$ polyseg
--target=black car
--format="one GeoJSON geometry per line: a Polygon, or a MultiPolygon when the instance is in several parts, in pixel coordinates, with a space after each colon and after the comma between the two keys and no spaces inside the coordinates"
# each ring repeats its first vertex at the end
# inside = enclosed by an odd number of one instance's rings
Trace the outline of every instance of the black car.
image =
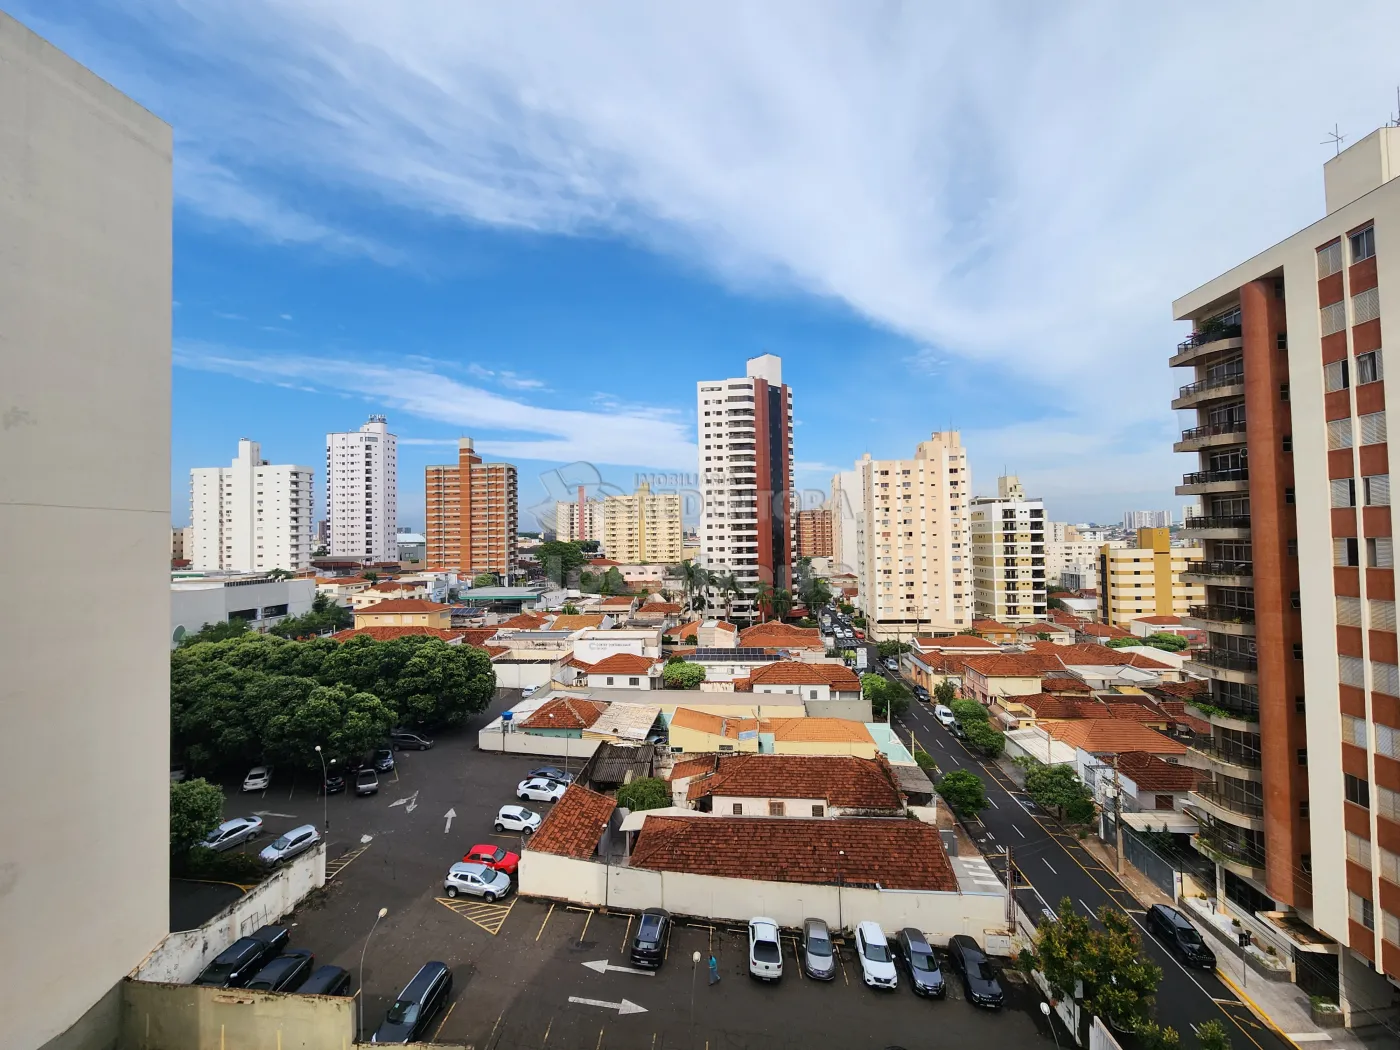
{"type": "Polygon", "coordinates": [[[999,1010],[1004,1002],[1004,995],[991,964],[973,937],[966,935],[956,935],[949,939],[948,952],[950,964],[961,975],[967,1000],[973,1004],[999,1010]]]}
{"type": "Polygon", "coordinates": [[[258,973],[266,962],[277,955],[290,938],[285,927],[263,926],[248,936],[240,938],[217,955],[192,983],[196,985],[229,988],[242,987],[258,973]]]}
{"type": "Polygon", "coordinates": [[[355,795],[360,796],[365,796],[377,794],[379,787],[378,777],[376,772],[373,768],[363,767],[355,775],[355,795]]]}
{"type": "Polygon", "coordinates": [[[573,783],[575,776],[557,767],[539,767],[526,774],[526,779],[538,777],[545,778],[566,784],[573,783]]]}
{"type": "Polygon", "coordinates": [[[392,771],[395,767],[395,762],[392,748],[382,748],[374,751],[371,759],[371,763],[377,772],[387,772],[392,771]]]}
{"type": "Polygon", "coordinates": [[[915,995],[941,999],[945,997],[947,988],[935,954],[921,931],[913,928],[904,928],[895,937],[895,954],[908,972],[915,995]]]}
{"type": "Polygon", "coordinates": [[[671,920],[668,912],[658,908],[649,908],[642,913],[629,957],[634,965],[648,968],[659,969],[663,960],[666,941],[670,928],[671,920]]]}
{"type": "Polygon", "coordinates": [[[915,685],[913,691],[917,699],[924,702],[929,702],[931,698],[927,690],[922,685],[915,685]]]}
{"type": "Polygon", "coordinates": [[[452,986],[452,973],[443,962],[433,961],[425,964],[398,996],[387,1012],[384,1020],[372,1036],[372,1043],[408,1043],[422,1041],[429,1033],[431,1021],[447,1002],[452,986]]]}
{"type": "Polygon", "coordinates": [[[335,996],[348,996],[352,977],[346,969],[332,965],[323,965],[315,970],[298,990],[299,994],[317,994],[335,996]]]}
{"type": "Polygon", "coordinates": [[[245,987],[252,990],[287,992],[297,991],[311,974],[314,963],[314,954],[306,949],[293,949],[267,962],[248,983],[245,987]]]}
{"type": "Polygon", "coordinates": [[[1149,930],[1187,963],[1207,969],[1214,969],[1216,965],[1216,956],[1204,942],[1199,933],[1189,921],[1175,908],[1159,904],[1149,907],[1146,916],[1146,924],[1149,930]]]}
{"type": "Polygon", "coordinates": [[[434,746],[433,740],[422,733],[403,729],[393,729],[390,734],[390,742],[394,750],[427,750],[434,746]]]}
{"type": "Polygon", "coordinates": [[[343,793],[346,789],[346,782],[345,777],[339,774],[331,774],[326,777],[324,788],[326,795],[332,794],[343,793]]]}

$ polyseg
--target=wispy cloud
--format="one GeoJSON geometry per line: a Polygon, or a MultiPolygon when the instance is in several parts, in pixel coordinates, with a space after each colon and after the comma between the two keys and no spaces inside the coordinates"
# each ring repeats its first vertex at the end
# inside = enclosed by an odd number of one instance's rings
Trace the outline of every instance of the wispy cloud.
{"type": "Polygon", "coordinates": [[[514,371],[488,369],[476,363],[470,363],[466,369],[467,373],[477,378],[488,381],[506,388],[516,390],[540,390],[547,389],[543,381],[521,375],[514,371]]]}
{"type": "MultiPolygon", "coordinates": [[[[654,415],[555,409],[536,405],[463,383],[438,371],[373,360],[333,359],[296,354],[259,352],[189,341],[175,347],[175,363],[181,367],[226,374],[252,381],[361,396],[421,418],[457,425],[463,433],[493,435],[475,443],[482,452],[502,458],[644,466],[673,469],[694,469],[697,451],[688,426],[654,415]]],[[[405,444],[437,444],[439,439],[410,438],[405,444]]]]}

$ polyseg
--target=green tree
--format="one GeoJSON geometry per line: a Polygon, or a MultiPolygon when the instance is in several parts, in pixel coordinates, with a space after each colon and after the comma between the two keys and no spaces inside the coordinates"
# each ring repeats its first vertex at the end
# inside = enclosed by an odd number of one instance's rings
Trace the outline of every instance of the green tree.
{"type": "MultiPolygon", "coordinates": [[[[1170,1026],[1163,1027],[1154,1021],[1141,1022],[1134,1031],[1135,1041],[1140,1050],[1178,1050],[1180,1043],[1180,1034],[1170,1026]]],[[[1219,1022],[1205,1022],[1209,1024],[1216,1024],[1219,1022]]]]}
{"type": "Polygon", "coordinates": [[[987,721],[971,721],[962,724],[968,744],[980,751],[985,757],[994,758],[1002,754],[1005,748],[1005,735],[995,728],[987,721]]]}
{"type": "Polygon", "coordinates": [[[626,583],[618,568],[614,566],[608,568],[599,581],[600,594],[606,595],[619,595],[626,592],[626,583]]]}
{"type": "Polygon", "coordinates": [[[576,541],[580,550],[586,554],[596,554],[599,550],[601,545],[599,540],[593,539],[586,539],[584,540],[576,541]]]}
{"type": "Polygon", "coordinates": [[[637,779],[620,787],[615,795],[618,805],[627,808],[633,812],[661,808],[670,806],[672,801],[670,787],[667,781],[653,777],[646,777],[637,779]]]}
{"type": "Polygon", "coordinates": [[[1116,649],[1130,647],[1136,647],[1145,644],[1145,640],[1136,636],[1129,636],[1111,639],[1104,644],[1108,647],[1116,649]]]}
{"type": "Polygon", "coordinates": [[[921,748],[915,748],[913,755],[917,765],[927,774],[935,778],[939,774],[939,769],[936,761],[933,756],[921,748]]]}
{"type": "Polygon", "coordinates": [[[227,621],[218,623],[205,623],[198,632],[187,634],[180,641],[181,647],[187,647],[205,642],[216,642],[245,635],[249,632],[248,621],[235,617],[227,621]]]}
{"type": "Polygon", "coordinates": [[[880,641],[877,645],[877,650],[881,659],[886,659],[898,656],[911,651],[912,646],[908,643],[893,639],[880,641]]]}
{"type": "Polygon", "coordinates": [[[948,705],[956,720],[966,729],[968,725],[976,723],[987,723],[989,719],[988,709],[979,702],[974,700],[953,700],[948,705]]]}
{"type": "Polygon", "coordinates": [[[1157,632],[1145,639],[1146,644],[1170,652],[1179,652],[1189,647],[1189,641],[1183,636],[1168,632],[1157,632]]]}
{"type": "Polygon", "coordinates": [[[376,583],[379,579],[381,574],[376,571],[366,571],[361,574],[363,578],[372,583],[376,583]]]}
{"type": "Polygon", "coordinates": [[[665,684],[668,688],[679,689],[697,689],[706,677],[706,670],[702,665],[682,660],[678,662],[669,662],[663,670],[662,677],[665,684]]]}
{"type": "Polygon", "coordinates": [[[847,602],[843,601],[837,604],[839,609],[844,616],[851,616],[855,611],[855,607],[847,602]]]}
{"type": "Polygon", "coordinates": [[[170,847],[173,855],[184,856],[194,846],[200,843],[220,822],[224,801],[222,790],[201,777],[170,784],[170,847]]]}
{"type": "Polygon", "coordinates": [[[969,819],[974,818],[988,805],[984,784],[976,774],[966,770],[953,770],[944,775],[937,781],[936,788],[937,792],[958,815],[969,819]]]}
{"type": "Polygon", "coordinates": [[[578,542],[556,540],[539,544],[533,550],[537,562],[543,570],[547,578],[558,586],[565,586],[574,573],[581,569],[589,560],[578,542]]]}
{"type": "Polygon", "coordinates": [[[935,702],[951,709],[951,705],[957,698],[955,685],[949,680],[945,679],[935,685],[932,695],[935,702]]]}
{"type": "Polygon", "coordinates": [[[565,603],[561,610],[561,615],[578,615],[579,613],[578,607],[572,603],[565,603]]]}
{"type": "Polygon", "coordinates": [[[495,574],[487,572],[483,572],[476,575],[473,579],[472,587],[481,588],[496,586],[497,578],[495,574]]]}
{"type": "MultiPolygon", "coordinates": [[[[1036,763],[1027,770],[1025,788],[1028,795],[1043,808],[1064,816],[1072,805],[1082,802],[1088,802],[1092,808],[1091,795],[1071,765],[1047,765],[1036,763]]],[[[1082,805],[1077,812],[1082,815],[1082,805]]]]}
{"type": "Polygon", "coordinates": [[[331,631],[343,630],[353,626],[353,614],[347,609],[339,605],[324,594],[318,594],[313,600],[311,610],[300,616],[287,618],[271,628],[271,633],[282,638],[307,638],[331,631]]]}
{"type": "Polygon", "coordinates": [[[881,720],[889,718],[891,710],[895,717],[907,711],[911,701],[909,692],[902,684],[890,681],[877,673],[868,673],[861,676],[862,692],[865,698],[870,702],[873,716],[881,720]]]}
{"type": "Polygon", "coordinates": [[[1231,1050],[1231,1042],[1224,1026],[1217,1020],[1209,1020],[1197,1026],[1195,1030],[1202,1050],[1231,1050]]]}

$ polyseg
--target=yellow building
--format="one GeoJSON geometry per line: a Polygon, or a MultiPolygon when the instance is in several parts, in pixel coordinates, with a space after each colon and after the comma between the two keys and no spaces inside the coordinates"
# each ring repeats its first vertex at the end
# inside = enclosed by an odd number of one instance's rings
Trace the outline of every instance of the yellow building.
{"type": "Polygon", "coordinates": [[[851,755],[872,759],[878,752],[877,745],[864,724],[849,720],[817,717],[762,718],[731,716],[688,708],[677,708],[672,716],[668,733],[672,753],[759,753],[821,755],[851,755]]]}
{"type": "Polygon", "coordinates": [[[626,564],[673,564],[682,560],[682,517],[680,493],[651,493],[648,483],[642,482],[631,496],[608,496],[603,501],[603,548],[610,560],[626,564]]]}
{"type": "Polygon", "coordinates": [[[1132,547],[1102,546],[1099,555],[1099,600],[1101,620],[1105,623],[1121,627],[1139,617],[1152,615],[1185,616],[1191,607],[1205,604],[1205,585],[1182,582],[1189,561],[1203,559],[1201,547],[1171,547],[1168,528],[1139,528],[1137,532],[1137,543],[1132,547]]]}
{"type": "Polygon", "coordinates": [[[451,608],[447,605],[420,599],[389,599],[354,611],[355,628],[376,627],[397,627],[410,626],[449,629],[451,625],[451,608]]]}

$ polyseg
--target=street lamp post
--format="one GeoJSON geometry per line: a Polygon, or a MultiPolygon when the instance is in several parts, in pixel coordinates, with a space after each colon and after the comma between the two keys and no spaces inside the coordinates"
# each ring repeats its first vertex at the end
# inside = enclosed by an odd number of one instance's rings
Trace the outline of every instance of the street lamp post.
{"type": "Polygon", "coordinates": [[[364,988],[364,962],[369,942],[379,921],[387,915],[388,911],[387,907],[381,907],[378,912],[375,921],[368,934],[363,948],[360,963],[360,993],[358,999],[358,1023],[359,1041],[363,1042],[363,1007],[365,995],[364,988]]]}
{"type": "Polygon", "coordinates": [[[698,964],[701,959],[701,954],[698,950],[693,952],[692,957],[692,981],[690,1001],[690,1044],[693,1050],[695,1041],[694,1034],[694,1006],[696,974],[698,969],[698,964]]]}
{"type": "Polygon", "coordinates": [[[1040,1011],[1045,1016],[1050,1027],[1058,1049],[1060,1045],[1051,1014],[1051,1008],[1049,1003],[1042,1001],[1040,1004],[1040,1011]]]}
{"type": "MultiPolygon", "coordinates": [[[[329,832],[328,811],[328,773],[327,762],[322,751],[321,745],[315,745],[315,751],[320,759],[323,771],[323,834],[327,836],[329,832]]],[[[332,758],[329,764],[333,765],[336,760],[332,758]]]]}

